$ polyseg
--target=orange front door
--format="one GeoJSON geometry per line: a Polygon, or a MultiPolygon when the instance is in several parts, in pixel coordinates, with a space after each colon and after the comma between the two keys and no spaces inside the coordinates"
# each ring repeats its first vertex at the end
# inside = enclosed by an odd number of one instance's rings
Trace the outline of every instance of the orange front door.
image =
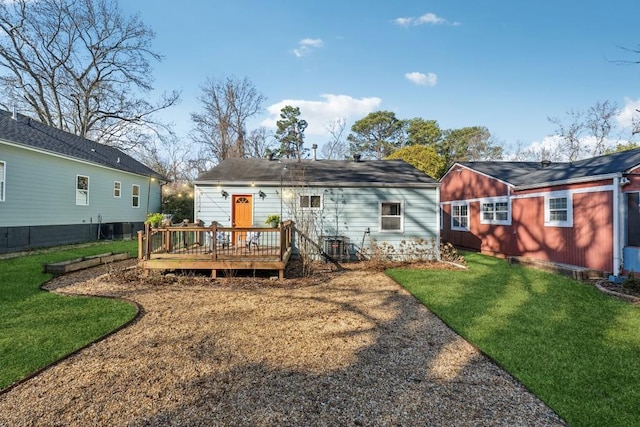
{"type": "MultiPolygon", "coordinates": [[[[232,202],[232,227],[251,227],[253,223],[252,195],[233,195],[232,202]]],[[[245,240],[246,232],[239,232],[234,234],[233,238],[236,243],[240,240],[245,240]]]]}

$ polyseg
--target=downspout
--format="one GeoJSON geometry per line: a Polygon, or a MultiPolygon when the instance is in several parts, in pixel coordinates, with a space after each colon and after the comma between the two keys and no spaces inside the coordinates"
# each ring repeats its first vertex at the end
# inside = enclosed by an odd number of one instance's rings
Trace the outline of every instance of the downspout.
{"type": "Polygon", "coordinates": [[[441,247],[441,223],[442,219],[441,217],[442,207],[440,203],[440,185],[436,189],[436,198],[435,202],[436,210],[436,228],[437,232],[436,245],[436,260],[439,261],[441,260],[440,245],[441,247]]]}
{"type": "Polygon", "coordinates": [[[613,211],[612,209],[613,217],[613,273],[614,277],[618,277],[622,267],[621,245],[620,230],[621,230],[620,223],[621,214],[620,197],[621,190],[620,183],[621,174],[619,174],[613,178],[613,211]]]}

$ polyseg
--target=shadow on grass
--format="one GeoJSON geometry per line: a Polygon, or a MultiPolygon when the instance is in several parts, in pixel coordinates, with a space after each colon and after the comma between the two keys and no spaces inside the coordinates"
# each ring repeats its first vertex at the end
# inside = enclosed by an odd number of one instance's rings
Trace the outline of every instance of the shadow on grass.
{"type": "Polygon", "coordinates": [[[593,287],[558,275],[519,266],[510,266],[506,261],[477,254],[467,254],[469,271],[440,273],[427,271],[391,270],[388,274],[404,286],[455,330],[499,363],[573,425],[640,425],[639,393],[637,385],[640,381],[640,343],[638,337],[640,326],[640,311],[638,307],[602,294],[593,287]]]}

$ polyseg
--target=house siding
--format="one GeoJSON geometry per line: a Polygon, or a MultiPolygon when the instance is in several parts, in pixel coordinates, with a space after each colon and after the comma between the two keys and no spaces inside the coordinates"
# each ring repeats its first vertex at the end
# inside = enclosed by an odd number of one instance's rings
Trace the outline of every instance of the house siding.
{"type": "Polygon", "coordinates": [[[0,252],[19,250],[26,248],[95,240],[98,235],[98,223],[113,225],[112,230],[107,230],[101,237],[131,236],[144,222],[147,212],[159,212],[161,207],[161,190],[159,182],[142,176],[98,166],[84,162],[0,142],[0,160],[6,162],[5,200],[0,203],[0,252]],[[89,176],[89,205],[76,205],[76,175],[89,176]],[[140,185],[140,207],[132,208],[132,184],[140,185]],[[121,197],[116,199],[113,195],[114,180],[121,182],[121,197]]]}
{"type": "MultiPolygon", "coordinates": [[[[432,188],[391,188],[369,187],[316,187],[296,188],[291,191],[297,196],[282,202],[283,219],[293,218],[292,202],[301,194],[318,195],[322,197],[322,210],[308,211],[317,215],[318,234],[325,236],[344,236],[349,238],[351,244],[359,247],[370,248],[371,239],[398,247],[403,240],[418,239],[439,239],[438,202],[438,190],[436,186],[432,188]],[[380,231],[380,202],[402,202],[404,226],[403,231],[380,231]],[[368,229],[370,233],[364,233],[368,229]]],[[[244,187],[196,185],[195,190],[194,210],[197,218],[208,224],[214,220],[225,226],[231,226],[231,202],[233,194],[251,194],[253,198],[253,224],[262,227],[267,216],[271,214],[280,214],[280,187],[263,186],[259,187],[244,187]],[[223,189],[230,194],[226,201],[220,194],[223,189]],[[261,189],[266,195],[262,200],[258,194],[261,189]]],[[[282,191],[286,196],[289,192],[286,187],[282,191]]]]}
{"type": "Polygon", "coordinates": [[[6,161],[6,194],[5,201],[0,203],[0,226],[29,226],[83,224],[97,223],[99,215],[103,223],[120,222],[144,222],[147,212],[158,212],[160,208],[160,184],[156,181],[151,182],[148,178],[59,157],[11,146],[2,146],[1,160],[6,161]],[[89,205],[76,205],[75,189],[77,175],[89,176],[89,205]],[[140,207],[136,208],[132,207],[132,184],[140,185],[140,207]],[[121,181],[121,198],[114,198],[113,193],[114,181],[121,181]]]}
{"type": "Polygon", "coordinates": [[[611,191],[576,193],[572,194],[573,212],[573,227],[561,227],[545,226],[544,221],[544,196],[518,199],[513,202],[512,244],[508,255],[521,256],[573,265],[584,266],[595,270],[612,271],[613,241],[612,207],[613,197],[611,191]]]}
{"type": "Polygon", "coordinates": [[[568,184],[518,191],[500,181],[464,167],[456,167],[443,177],[441,189],[441,205],[444,213],[442,239],[458,246],[497,256],[517,256],[587,267],[595,270],[613,272],[613,202],[612,179],[576,184],[568,184]],[[565,191],[571,195],[573,211],[571,227],[550,226],[545,224],[545,196],[553,191],[565,191]],[[510,199],[511,225],[497,225],[480,223],[482,198],[502,197],[510,199]],[[469,206],[469,231],[451,230],[451,202],[466,202],[469,206]]]}

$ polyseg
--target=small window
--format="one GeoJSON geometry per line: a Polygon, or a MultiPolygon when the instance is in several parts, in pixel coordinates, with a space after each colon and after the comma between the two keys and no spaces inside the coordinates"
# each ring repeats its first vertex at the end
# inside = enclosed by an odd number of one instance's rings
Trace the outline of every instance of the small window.
{"type": "Polygon", "coordinates": [[[545,226],[569,227],[573,227],[572,201],[571,194],[564,192],[555,192],[545,197],[545,226]]]}
{"type": "Polygon", "coordinates": [[[132,187],[132,207],[137,208],[141,205],[139,205],[140,191],[140,186],[134,184],[132,187]]]}
{"type": "Polygon", "coordinates": [[[501,224],[506,225],[510,224],[509,205],[508,200],[490,200],[481,202],[481,223],[486,224],[501,224]]]}
{"type": "Polygon", "coordinates": [[[402,231],[403,225],[402,208],[402,204],[398,202],[382,202],[380,206],[380,211],[381,215],[380,220],[380,231],[402,231]]]}
{"type": "Polygon", "coordinates": [[[452,230],[467,231],[469,230],[469,208],[467,203],[460,203],[456,204],[452,204],[451,227],[452,230]]]}
{"type": "Polygon", "coordinates": [[[122,197],[121,196],[121,182],[117,181],[114,181],[114,184],[113,197],[118,198],[122,197]]]}
{"type": "Polygon", "coordinates": [[[0,161],[0,201],[5,201],[5,189],[6,175],[5,170],[6,172],[6,162],[2,161],[0,161]]]}
{"type": "Polygon", "coordinates": [[[89,205],[89,177],[85,176],[77,175],[76,178],[76,205],[89,205]]]}
{"type": "Polygon", "coordinates": [[[303,209],[320,209],[321,207],[321,196],[317,195],[300,195],[300,207],[303,209]]]}

